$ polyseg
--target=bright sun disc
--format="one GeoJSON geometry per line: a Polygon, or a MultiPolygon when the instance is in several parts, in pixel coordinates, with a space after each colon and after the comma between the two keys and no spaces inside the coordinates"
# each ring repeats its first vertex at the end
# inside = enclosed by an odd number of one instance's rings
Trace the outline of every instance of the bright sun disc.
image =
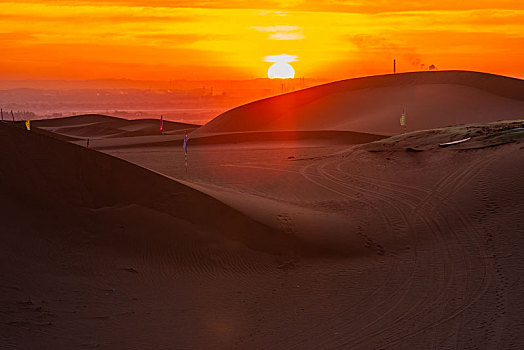
{"type": "Polygon", "coordinates": [[[294,78],[295,72],[294,68],[288,63],[284,62],[277,62],[275,63],[269,67],[268,72],[268,77],[271,79],[277,78],[281,79],[285,79],[294,78]]]}
{"type": "Polygon", "coordinates": [[[283,54],[275,55],[263,57],[266,62],[273,62],[274,64],[269,67],[268,72],[268,77],[271,79],[287,79],[294,78],[295,74],[295,70],[288,62],[293,62],[297,60],[297,56],[293,55],[283,54]]]}

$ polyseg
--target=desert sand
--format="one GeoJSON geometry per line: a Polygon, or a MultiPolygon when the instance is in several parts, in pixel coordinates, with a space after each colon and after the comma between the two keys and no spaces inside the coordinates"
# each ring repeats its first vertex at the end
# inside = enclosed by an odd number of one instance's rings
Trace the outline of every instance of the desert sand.
{"type": "MultiPolygon", "coordinates": [[[[383,127],[385,114],[375,113],[382,104],[374,102],[366,118],[356,120],[329,113],[319,118],[318,108],[353,108],[354,90],[324,95],[327,85],[261,101],[225,113],[203,127],[173,123],[164,135],[160,135],[157,121],[138,122],[93,115],[34,122],[31,132],[14,123],[0,123],[1,234],[0,257],[0,347],[11,349],[63,349],[84,348],[135,349],[521,349],[524,345],[523,293],[524,249],[524,145],[522,81],[470,72],[433,72],[401,76],[395,86],[376,83],[394,78],[375,77],[339,82],[334,86],[359,84],[358,95],[383,96],[386,105],[407,91],[424,91],[440,97],[417,99],[419,124],[410,125],[409,132],[398,134],[398,108],[390,108],[394,121],[383,127]],[[275,117],[270,107],[294,96],[318,96],[297,108],[296,128],[290,128],[290,108],[284,119],[275,117]],[[435,121],[433,111],[453,94],[456,101],[469,101],[451,119],[435,121]],[[187,171],[181,141],[186,129],[190,134],[187,171]],[[259,105],[260,112],[238,112],[259,105]],[[260,125],[264,115],[276,122],[260,125]],[[449,142],[468,138],[466,142],[445,146],[449,142]],[[455,83],[466,76],[470,85],[455,83]],[[90,138],[92,148],[85,148],[85,138],[90,138]],[[488,110],[478,114],[477,104],[488,110]]],[[[408,118],[416,111],[415,107],[408,109],[408,118]]]]}
{"type": "Polygon", "coordinates": [[[229,132],[255,131],[306,130],[343,130],[390,135],[400,133],[399,118],[403,110],[406,110],[408,130],[412,131],[468,123],[513,119],[521,117],[524,106],[524,80],[483,73],[463,71],[436,71],[434,72],[417,72],[367,77],[340,81],[306,89],[284,95],[253,102],[225,112],[195,132],[195,134],[207,134],[229,132]]]}

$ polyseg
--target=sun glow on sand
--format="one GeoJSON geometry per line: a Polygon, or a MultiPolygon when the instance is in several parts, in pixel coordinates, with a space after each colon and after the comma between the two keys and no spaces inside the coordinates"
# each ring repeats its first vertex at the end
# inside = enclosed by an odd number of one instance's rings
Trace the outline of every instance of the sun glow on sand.
{"type": "Polygon", "coordinates": [[[295,74],[295,70],[288,62],[296,61],[297,56],[282,54],[280,55],[266,56],[265,59],[266,62],[274,62],[274,64],[269,67],[268,72],[268,77],[271,79],[279,78],[277,79],[287,79],[294,78],[295,74]]]}

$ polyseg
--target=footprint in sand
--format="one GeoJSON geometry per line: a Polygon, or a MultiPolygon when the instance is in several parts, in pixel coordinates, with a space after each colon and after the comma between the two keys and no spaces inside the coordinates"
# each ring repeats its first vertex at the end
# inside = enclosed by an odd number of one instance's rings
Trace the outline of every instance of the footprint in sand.
{"type": "Polygon", "coordinates": [[[278,214],[277,217],[278,222],[279,220],[280,229],[286,233],[294,235],[296,231],[295,227],[289,215],[285,213],[281,214],[278,214]]]}

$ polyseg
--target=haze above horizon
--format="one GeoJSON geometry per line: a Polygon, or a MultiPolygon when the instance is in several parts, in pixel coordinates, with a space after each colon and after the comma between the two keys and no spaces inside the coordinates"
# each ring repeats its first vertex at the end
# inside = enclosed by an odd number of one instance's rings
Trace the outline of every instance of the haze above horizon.
{"type": "Polygon", "coordinates": [[[447,0],[435,4],[422,1],[375,1],[367,0],[347,1],[333,0],[311,1],[291,0],[250,2],[249,8],[242,1],[191,1],[99,0],[72,1],[54,0],[46,1],[31,0],[0,3],[0,35],[3,50],[0,59],[0,80],[74,79],[199,80],[226,80],[264,78],[271,63],[264,58],[279,55],[289,55],[297,58],[292,64],[297,77],[336,80],[366,75],[392,73],[395,58],[398,72],[426,70],[433,64],[438,69],[473,70],[524,78],[524,2],[515,0],[487,1],[462,1],[458,6],[455,1],[447,0]]]}

